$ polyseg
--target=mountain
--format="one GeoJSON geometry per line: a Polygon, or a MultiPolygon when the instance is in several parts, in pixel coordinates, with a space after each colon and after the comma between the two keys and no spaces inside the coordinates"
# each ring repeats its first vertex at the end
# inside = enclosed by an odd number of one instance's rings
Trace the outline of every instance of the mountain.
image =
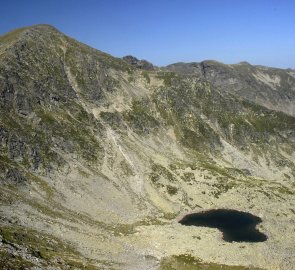
{"type": "Polygon", "coordinates": [[[215,87],[219,88],[224,92],[232,93],[240,96],[250,101],[258,104],[272,110],[282,111],[283,112],[290,115],[295,116],[295,70],[288,69],[284,70],[276,68],[272,68],[261,66],[253,66],[246,62],[242,62],[238,64],[231,65],[227,65],[214,61],[204,61],[200,63],[178,63],[167,66],[168,70],[184,74],[192,74],[210,81],[215,87]]]}
{"type": "Polygon", "coordinates": [[[140,60],[133,56],[129,55],[128,56],[124,56],[122,59],[129,64],[139,69],[148,70],[154,70],[154,68],[153,64],[145,60],[140,60]]]}
{"type": "Polygon", "coordinates": [[[212,61],[187,64],[180,63],[160,68],[142,68],[142,62],[117,58],[89,47],[63,34],[52,26],[37,25],[16,30],[0,37],[0,235],[0,265],[5,269],[261,269],[292,269],[294,264],[295,164],[294,71],[255,66],[245,63],[227,65],[212,61]],[[224,242],[219,230],[202,227],[186,227],[177,222],[184,214],[216,208],[228,208],[251,213],[263,219],[258,228],[268,236],[266,243],[224,242]]]}

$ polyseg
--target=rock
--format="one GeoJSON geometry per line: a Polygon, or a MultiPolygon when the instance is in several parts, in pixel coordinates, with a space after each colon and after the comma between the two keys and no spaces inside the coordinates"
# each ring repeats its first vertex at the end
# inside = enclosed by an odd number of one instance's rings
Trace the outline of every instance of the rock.
{"type": "Polygon", "coordinates": [[[6,178],[5,176],[7,182],[9,182],[13,184],[22,184],[26,182],[27,181],[26,179],[19,170],[14,168],[15,169],[9,169],[6,174],[6,178]]]}
{"type": "Polygon", "coordinates": [[[12,159],[22,159],[26,153],[26,148],[25,144],[21,139],[14,135],[12,135],[9,140],[8,145],[8,149],[9,157],[12,159]]]}
{"type": "Polygon", "coordinates": [[[146,70],[154,70],[154,65],[149,62],[145,60],[140,60],[133,56],[129,55],[128,56],[124,56],[122,59],[129,64],[139,69],[146,70]]]}
{"type": "Polygon", "coordinates": [[[8,130],[2,127],[0,127],[0,147],[3,148],[7,146],[9,133],[8,130]]]}

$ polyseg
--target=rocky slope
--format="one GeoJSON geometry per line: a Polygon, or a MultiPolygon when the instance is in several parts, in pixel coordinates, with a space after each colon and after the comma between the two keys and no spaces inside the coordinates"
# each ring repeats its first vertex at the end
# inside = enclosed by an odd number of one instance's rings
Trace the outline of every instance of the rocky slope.
{"type": "Polygon", "coordinates": [[[226,65],[214,62],[205,62],[198,64],[176,64],[163,68],[143,68],[136,63],[130,63],[93,49],[66,36],[51,26],[38,25],[16,30],[0,37],[0,191],[1,195],[0,216],[0,265],[5,269],[183,269],[227,269],[291,269],[294,264],[295,164],[294,71],[252,66],[248,64],[226,65]],[[225,243],[218,229],[185,227],[176,222],[179,217],[187,213],[212,208],[230,208],[247,211],[264,219],[259,228],[270,238],[262,243],[225,243]]]}
{"type": "Polygon", "coordinates": [[[200,63],[178,63],[170,65],[167,68],[172,71],[178,72],[184,74],[192,74],[210,81],[214,86],[220,88],[224,92],[232,93],[240,96],[248,100],[273,110],[281,111],[290,115],[295,116],[295,71],[290,69],[285,70],[261,66],[253,66],[246,62],[242,62],[234,65],[227,65],[214,61],[204,61],[200,63]]]}

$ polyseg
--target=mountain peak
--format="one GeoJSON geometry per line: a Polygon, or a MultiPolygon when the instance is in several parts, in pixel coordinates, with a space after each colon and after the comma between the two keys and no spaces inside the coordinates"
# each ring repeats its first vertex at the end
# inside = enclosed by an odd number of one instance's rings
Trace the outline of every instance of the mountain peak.
{"type": "Polygon", "coordinates": [[[131,55],[126,55],[128,56],[124,56],[122,59],[129,64],[137,68],[145,70],[153,70],[154,68],[153,64],[149,62],[146,60],[140,60],[135,57],[131,55]]]}
{"type": "Polygon", "coordinates": [[[34,25],[26,27],[16,29],[4,34],[4,35],[0,36],[0,47],[9,47],[13,44],[20,40],[28,40],[26,39],[31,38],[37,41],[42,36],[48,36],[50,39],[52,36],[52,34],[57,35],[63,35],[60,31],[53,26],[46,24],[36,24],[38,25],[34,25]]]}
{"type": "Polygon", "coordinates": [[[237,64],[239,65],[250,65],[250,66],[252,65],[248,62],[246,61],[242,61],[237,64]]]}

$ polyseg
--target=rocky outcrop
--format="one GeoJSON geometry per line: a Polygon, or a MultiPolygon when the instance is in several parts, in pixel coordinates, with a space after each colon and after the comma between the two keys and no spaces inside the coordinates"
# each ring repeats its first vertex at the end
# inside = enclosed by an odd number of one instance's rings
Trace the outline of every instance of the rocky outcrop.
{"type": "Polygon", "coordinates": [[[133,56],[129,55],[128,56],[124,56],[122,59],[129,64],[135,67],[136,68],[144,70],[154,70],[154,68],[153,64],[145,60],[140,60],[133,56]]]}

